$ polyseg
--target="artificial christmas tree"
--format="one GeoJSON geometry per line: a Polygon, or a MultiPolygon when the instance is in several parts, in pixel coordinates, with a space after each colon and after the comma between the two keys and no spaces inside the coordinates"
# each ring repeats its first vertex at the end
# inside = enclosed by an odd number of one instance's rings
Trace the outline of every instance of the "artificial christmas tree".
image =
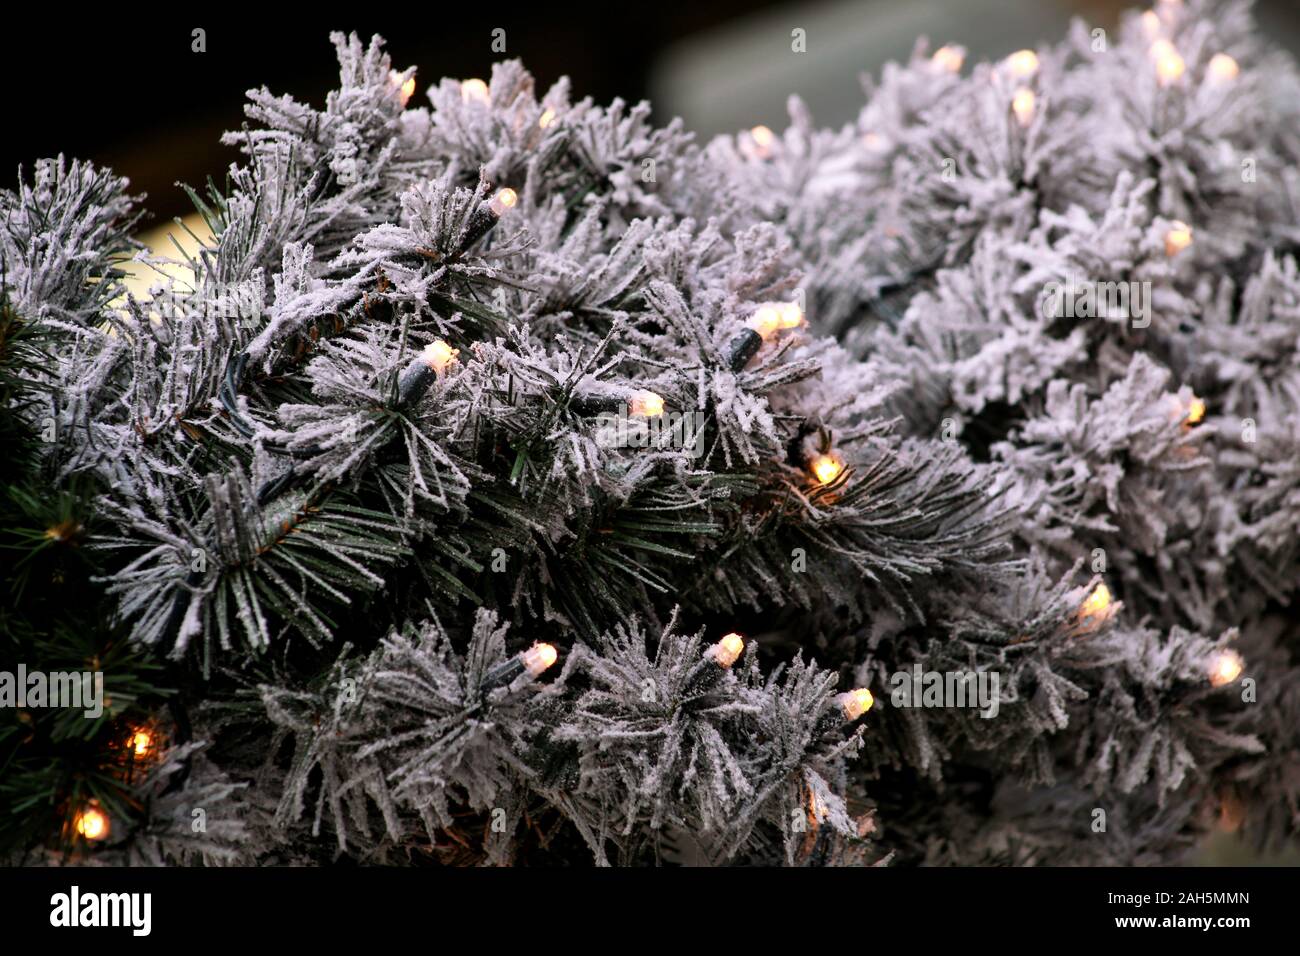
{"type": "MultiPolygon", "coordinates": [[[[784,134],[762,128],[697,147],[679,124],[654,128],[647,108],[572,102],[564,81],[539,98],[519,63],[498,64],[489,82],[444,80],[413,108],[413,71],[394,72],[379,42],[335,35],[342,81],[321,111],[265,90],[250,93],[249,127],[226,138],[245,158],[195,202],[213,235],[181,280],[161,277],[146,299],[124,292],[112,264],[128,250],[133,207],[122,180],[83,164],[47,160],[0,201],[7,329],[40,337],[40,361],[5,342],[6,425],[28,452],[11,484],[90,515],[66,543],[24,504],[28,549],[55,539],[93,563],[92,619],[129,637],[130,671],[158,676],[71,756],[47,720],[5,738],[5,848],[16,862],[757,863],[1169,862],[1226,814],[1262,843],[1290,840],[1300,822],[1295,597],[1300,578],[1300,404],[1295,212],[1297,73],[1255,37],[1243,5],[1162,4],[1110,37],[1079,25],[1067,43],[961,73],[963,52],[948,46],[887,69],[853,127],[819,131],[796,100],[784,134]],[[110,804],[69,784],[90,762],[126,797],[110,804]]],[[[5,645],[17,665],[56,669],[49,637],[32,627],[5,645]]]]}

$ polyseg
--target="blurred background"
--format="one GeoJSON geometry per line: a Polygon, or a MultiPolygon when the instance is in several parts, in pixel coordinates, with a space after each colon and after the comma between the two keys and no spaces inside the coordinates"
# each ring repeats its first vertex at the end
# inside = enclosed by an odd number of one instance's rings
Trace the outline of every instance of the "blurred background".
{"type": "MultiPolygon", "coordinates": [[[[884,61],[907,58],[917,36],[965,45],[970,63],[1061,38],[1075,15],[1112,32],[1130,2],[1116,0],[709,0],[675,4],[651,0],[617,3],[365,4],[337,14],[297,5],[281,14],[266,5],[241,11],[231,4],[207,5],[191,13],[138,11],[98,18],[91,27],[60,29],[42,42],[23,42],[11,32],[0,70],[6,92],[6,136],[0,139],[0,185],[12,186],[18,164],[61,152],[111,166],[148,195],[147,207],[161,223],[191,210],[176,181],[201,186],[209,174],[219,177],[236,152],[218,143],[221,131],[240,127],[245,89],[261,86],[320,105],[338,78],[328,32],[334,29],[385,36],[396,66],[418,66],[416,103],[439,77],[486,77],[497,58],[490,46],[493,28],[506,30],[507,57],[521,57],[543,89],[564,74],[572,78],[575,98],[652,100],[659,123],[678,115],[703,138],[760,124],[782,127],[789,93],[805,98],[821,125],[837,126],[852,119],[863,102],[859,74],[877,73],[884,61]],[[796,26],[807,31],[808,53],[792,54],[789,35],[796,26]],[[191,52],[191,30],[206,29],[207,53],[191,52]]],[[[1300,53],[1300,1],[1256,0],[1256,13],[1272,40],[1300,53]]]]}
{"type": "MultiPolygon", "coordinates": [[[[906,59],[918,36],[966,46],[968,64],[1062,39],[1074,16],[1112,32],[1132,2],[1109,0],[704,0],[674,5],[655,0],[600,4],[367,4],[344,14],[299,7],[280,13],[266,5],[241,12],[228,3],[182,14],[174,6],[161,13],[117,10],[87,26],[58,26],[44,42],[24,42],[11,31],[0,69],[5,91],[6,134],[0,141],[0,186],[13,188],[17,167],[60,152],[111,167],[132,180],[132,193],[146,192],[153,228],[140,237],[158,253],[171,256],[172,219],[193,212],[177,181],[201,187],[210,175],[219,182],[237,150],[218,143],[221,132],[241,126],[245,90],[260,86],[321,106],[338,79],[329,30],[383,35],[396,67],[418,66],[416,104],[426,103],[424,91],[441,77],[487,77],[495,59],[520,57],[543,89],[565,74],[572,79],[574,98],[651,100],[659,124],[679,115],[701,139],[761,124],[784,127],[788,95],[796,92],[809,104],[820,126],[837,126],[854,119],[863,102],[860,74],[877,74],[885,61],[906,59]],[[791,53],[791,29],[806,30],[808,53],[791,53]],[[206,53],[191,52],[191,30],[206,30],[206,53]],[[506,54],[491,52],[492,30],[506,30],[506,54]]],[[[1193,861],[1203,865],[1300,864],[1298,855],[1258,856],[1235,837],[1240,820],[1225,820],[1193,861]]],[[[1300,56],[1300,0],[1255,0],[1256,15],[1270,40],[1300,56]]],[[[141,266],[137,278],[141,292],[152,276],[141,266]]]]}

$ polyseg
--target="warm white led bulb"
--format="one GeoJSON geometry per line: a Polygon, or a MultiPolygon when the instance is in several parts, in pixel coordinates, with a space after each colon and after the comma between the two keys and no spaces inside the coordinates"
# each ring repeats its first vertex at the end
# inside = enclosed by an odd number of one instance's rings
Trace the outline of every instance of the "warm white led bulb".
{"type": "Polygon", "coordinates": [[[820,484],[825,485],[830,484],[838,478],[844,469],[843,462],[833,453],[817,454],[810,462],[809,466],[820,484]]]}
{"type": "Polygon", "coordinates": [[[400,102],[403,107],[407,105],[414,93],[416,88],[416,81],[414,76],[403,81],[400,74],[396,71],[390,71],[389,77],[391,86],[397,91],[400,102]]]}
{"type": "Polygon", "coordinates": [[[770,339],[782,326],[782,317],[778,305],[766,303],[759,306],[757,310],[746,320],[746,325],[760,336],[765,341],[770,339]]]}
{"type": "Polygon", "coordinates": [[[1108,587],[1104,583],[1100,583],[1089,595],[1080,607],[1078,612],[1081,620],[1097,623],[1105,620],[1109,613],[1112,601],[1112,597],[1108,587]]]}
{"type": "Polygon", "coordinates": [[[1151,45],[1150,53],[1155,62],[1158,81],[1162,86],[1168,86],[1180,79],[1185,71],[1185,64],[1183,59],[1171,42],[1166,39],[1162,38],[1157,40],[1151,45]]]}
{"type": "Polygon", "coordinates": [[[859,688],[837,695],[836,700],[843,712],[847,720],[852,721],[866,713],[874,705],[874,698],[871,692],[864,688],[859,688]]]}
{"type": "Polygon", "coordinates": [[[514,208],[518,202],[518,196],[514,188],[504,187],[496,193],[489,203],[489,207],[498,218],[502,217],[507,211],[514,208]]]}
{"type": "Polygon", "coordinates": [[[706,651],[706,656],[725,669],[731,667],[740,656],[744,648],[744,639],[738,634],[733,632],[726,635],[706,651]]]}
{"type": "Polygon", "coordinates": [[[663,398],[653,391],[643,390],[634,393],[629,403],[631,414],[646,417],[656,417],[663,414],[665,407],[663,398]]]}
{"type": "Polygon", "coordinates": [[[490,102],[490,94],[488,85],[481,79],[474,78],[462,81],[460,85],[461,98],[465,102],[475,102],[486,105],[490,102]]]}
{"type": "Polygon", "coordinates": [[[521,659],[527,672],[533,677],[537,677],[553,665],[558,658],[558,652],[554,646],[546,643],[538,643],[521,653],[521,659]]]}
{"type": "Polygon", "coordinates": [[[936,50],[932,57],[932,62],[938,69],[952,73],[959,73],[964,61],[964,52],[958,47],[946,45],[936,50]]]}
{"type": "Polygon", "coordinates": [[[771,129],[764,125],[757,125],[750,130],[749,134],[754,146],[756,155],[760,158],[767,159],[771,154],[771,149],[775,139],[775,135],[771,129]]]}
{"type": "Polygon", "coordinates": [[[1237,61],[1229,55],[1222,53],[1217,53],[1211,59],[1207,67],[1207,74],[1211,81],[1217,84],[1227,83],[1236,78],[1240,72],[1237,61]]]}
{"type": "Polygon", "coordinates": [[[1165,250],[1168,257],[1174,257],[1191,245],[1193,236],[1193,232],[1190,226],[1180,221],[1171,222],[1170,227],[1165,236],[1165,250]]]}
{"type": "Polygon", "coordinates": [[[448,343],[439,339],[425,346],[421,354],[421,359],[435,372],[442,373],[452,364],[456,361],[459,350],[452,348],[448,343]]]}
{"type": "Polygon", "coordinates": [[[784,329],[792,329],[800,327],[803,323],[804,318],[803,311],[797,303],[791,302],[787,303],[781,303],[776,306],[779,318],[779,328],[784,329]]]}
{"type": "Polygon", "coordinates": [[[1244,668],[1244,662],[1240,654],[1230,648],[1215,653],[1212,657],[1209,664],[1209,678],[1212,685],[1218,687],[1231,683],[1237,680],[1244,668]]]}
{"type": "Polygon", "coordinates": [[[100,809],[93,807],[88,807],[75,815],[74,826],[77,833],[86,839],[94,841],[105,839],[109,835],[110,827],[108,818],[100,809]]]}
{"type": "Polygon", "coordinates": [[[1024,79],[1036,73],[1039,67],[1039,59],[1035,51],[1024,49],[1010,55],[1005,61],[1008,70],[1013,77],[1024,79]]]}
{"type": "Polygon", "coordinates": [[[1035,95],[1032,90],[1023,87],[1016,90],[1012,102],[1012,109],[1021,127],[1028,127],[1032,121],[1035,107],[1035,95]]]}

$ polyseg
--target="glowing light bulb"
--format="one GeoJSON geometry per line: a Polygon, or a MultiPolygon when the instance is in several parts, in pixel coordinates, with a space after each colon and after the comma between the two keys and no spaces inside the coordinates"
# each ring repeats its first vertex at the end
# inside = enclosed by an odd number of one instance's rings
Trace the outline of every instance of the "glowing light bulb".
{"type": "Polygon", "coordinates": [[[827,485],[835,481],[840,475],[844,468],[843,463],[834,454],[819,454],[810,461],[810,468],[820,484],[827,485]]]}
{"type": "Polygon", "coordinates": [[[548,128],[556,120],[556,114],[555,110],[551,108],[547,108],[540,116],[538,122],[538,126],[542,129],[548,128]]]}
{"type": "Polygon", "coordinates": [[[944,45],[935,51],[932,57],[932,62],[938,69],[952,73],[959,73],[964,61],[964,53],[959,47],[944,45]]]}
{"type": "Polygon", "coordinates": [[[536,677],[554,665],[558,658],[558,652],[555,647],[547,643],[537,643],[521,654],[521,658],[525,668],[531,676],[536,677]]]}
{"type": "Polygon", "coordinates": [[[433,370],[438,373],[442,373],[452,364],[456,361],[459,350],[451,347],[448,343],[439,339],[426,345],[421,354],[421,359],[433,370]]]}
{"type": "Polygon", "coordinates": [[[653,391],[637,391],[632,397],[630,403],[631,414],[647,417],[656,417],[663,414],[665,407],[663,398],[653,391]]]}
{"type": "Polygon", "coordinates": [[[755,153],[761,158],[767,158],[771,153],[771,148],[775,138],[773,131],[764,125],[757,125],[748,132],[755,146],[755,153]]]}
{"type": "Polygon", "coordinates": [[[779,305],[766,303],[759,306],[746,322],[747,326],[758,334],[765,341],[769,340],[782,326],[782,317],[779,305]]]}
{"type": "Polygon", "coordinates": [[[67,519],[46,529],[43,536],[51,541],[60,542],[71,540],[81,531],[79,524],[71,519],[67,519]]]}
{"type": "Polygon", "coordinates": [[[1155,61],[1158,81],[1162,86],[1168,86],[1180,79],[1185,70],[1185,64],[1183,59],[1171,42],[1162,38],[1157,40],[1151,45],[1150,52],[1155,61]]]}
{"type": "Polygon", "coordinates": [[[1033,50],[1024,49],[1010,55],[1005,61],[1008,70],[1012,76],[1019,78],[1026,78],[1036,73],[1039,67],[1039,58],[1033,50]]]}
{"type": "Polygon", "coordinates": [[[400,102],[403,107],[407,105],[414,93],[416,88],[416,81],[414,75],[404,81],[401,78],[401,74],[396,71],[390,71],[389,76],[389,80],[390,84],[397,93],[399,97],[400,102]]]}
{"type": "Polygon", "coordinates": [[[1025,127],[1029,126],[1033,118],[1035,103],[1035,94],[1028,88],[1020,87],[1014,94],[1012,102],[1012,110],[1021,126],[1025,127]]]}
{"type": "Polygon", "coordinates": [[[853,721],[871,709],[874,703],[874,698],[871,692],[864,688],[859,688],[837,695],[836,700],[842,709],[847,720],[853,721]]]}
{"type": "Polygon", "coordinates": [[[764,341],[769,340],[778,330],[799,328],[803,323],[804,319],[803,311],[797,303],[787,302],[762,303],[745,323],[748,327],[759,334],[764,341]]]}
{"type": "Polygon", "coordinates": [[[1167,256],[1172,258],[1190,246],[1193,236],[1193,232],[1190,226],[1180,221],[1172,221],[1165,237],[1165,249],[1167,256]]]}
{"type": "Polygon", "coordinates": [[[1228,83],[1237,77],[1240,71],[1237,61],[1232,57],[1223,53],[1217,53],[1211,59],[1207,67],[1207,74],[1213,83],[1228,83]]]}
{"type": "Polygon", "coordinates": [[[1202,421],[1206,411],[1206,404],[1202,399],[1194,397],[1190,401],[1184,421],[1188,424],[1193,425],[1202,421]]]}
{"type": "Polygon", "coordinates": [[[95,841],[104,839],[109,835],[110,829],[109,819],[101,810],[92,806],[79,811],[74,819],[74,826],[77,833],[85,839],[95,841]]]}
{"type": "Polygon", "coordinates": [[[130,743],[133,751],[135,755],[141,757],[148,754],[152,746],[152,738],[149,732],[142,729],[133,733],[130,743]]]}
{"type": "Polygon", "coordinates": [[[508,186],[498,191],[489,203],[490,209],[499,219],[509,210],[514,208],[518,202],[517,192],[508,186]]]}
{"type": "Polygon", "coordinates": [[[804,322],[803,310],[796,302],[776,304],[781,329],[792,329],[799,328],[804,322]]]}
{"type": "Polygon", "coordinates": [[[1100,583],[1080,606],[1079,615],[1081,619],[1098,622],[1105,619],[1112,603],[1112,597],[1108,587],[1104,583],[1100,583]]]}
{"type": "Polygon", "coordinates": [[[726,635],[706,651],[706,655],[722,668],[730,668],[739,657],[744,648],[744,639],[738,634],[733,632],[726,635]]]}
{"type": "Polygon", "coordinates": [[[1177,51],[1172,42],[1165,38],[1158,38],[1149,46],[1149,53],[1153,60],[1157,60],[1172,55],[1176,55],[1177,51]]]}
{"type": "Polygon", "coordinates": [[[1154,39],[1159,35],[1161,28],[1161,22],[1157,13],[1153,10],[1148,10],[1143,13],[1141,17],[1142,27],[1148,38],[1154,39]]]}
{"type": "Polygon", "coordinates": [[[1241,656],[1235,650],[1225,649],[1214,654],[1209,663],[1209,675],[1210,683],[1217,688],[1235,682],[1244,669],[1244,662],[1241,656]]]}
{"type": "Polygon", "coordinates": [[[488,85],[481,79],[473,78],[461,82],[460,87],[462,102],[477,102],[483,105],[490,104],[490,94],[488,85]]]}

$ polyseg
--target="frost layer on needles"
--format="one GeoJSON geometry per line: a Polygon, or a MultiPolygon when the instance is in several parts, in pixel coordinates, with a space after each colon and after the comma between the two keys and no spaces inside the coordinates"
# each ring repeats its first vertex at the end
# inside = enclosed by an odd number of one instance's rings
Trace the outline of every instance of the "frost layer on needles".
{"type": "Polygon", "coordinates": [[[963,72],[955,46],[887,66],[854,125],[823,131],[796,100],[785,132],[751,131],[698,146],[677,122],[656,128],[645,105],[573,103],[565,81],[540,96],[518,62],[497,64],[489,81],[441,79],[417,106],[380,44],[336,34],[341,83],[322,109],[254,90],[226,184],[194,199],[212,233],[182,281],[163,278],[145,299],[121,291],[110,262],[130,249],[131,206],[122,181],[85,165],[48,161],[1,202],[7,295],[17,314],[54,332],[47,393],[23,415],[57,425],[41,465],[58,482],[93,480],[102,587],[114,620],[175,669],[194,731],[170,796],[200,787],[241,818],[195,849],[174,849],[165,823],[95,852],[105,860],[324,862],[342,853],[364,861],[857,864],[882,862],[1145,863],[1172,861],[1234,806],[1261,843],[1292,838],[1298,820],[1296,627],[1287,611],[1300,577],[1294,194],[1296,71],[1257,40],[1241,5],[1164,4],[1103,40],[1079,24],[1065,43],[963,72]],[[909,673],[997,675],[997,715],[893,693],[909,673]],[[656,423],[691,415],[700,445],[656,423]],[[1121,281],[1136,297],[1097,299],[1097,286],[1121,281]],[[1092,307],[1047,305],[1092,288],[1092,307]]]}

